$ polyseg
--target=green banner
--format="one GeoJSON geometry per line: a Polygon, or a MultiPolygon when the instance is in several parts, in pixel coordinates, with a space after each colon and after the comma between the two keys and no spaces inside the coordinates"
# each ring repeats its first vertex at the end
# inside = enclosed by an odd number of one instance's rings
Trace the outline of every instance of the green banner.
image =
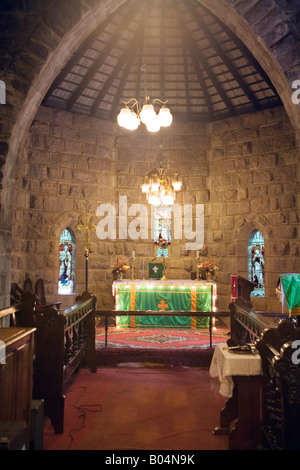
{"type": "MultiPolygon", "coordinates": [[[[204,286],[178,285],[169,285],[143,284],[134,286],[134,293],[132,292],[130,283],[127,285],[120,285],[118,288],[118,306],[119,310],[133,310],[174,311],[189,311],[193,310],[202,311],[211,311],[212,305],[211,285],[204,286]]],[[[191,328],[191,316],[135,316],[135,327],[172,327],[191,328]]],[[[209,322],[209,317],[196,317],[196,328],[208,328],[209,322]]],[[[130,326],[130,317],[121,316],[119,320],[119,326],[130,326]]]]}
{"type": "Polygon", "coordinates": [[[163,264],[161,263],[150,263],[148,264],[149,268],[149,279],[161,279],[163,276],[163,264]]]}
{"type": "Polygon", "coordinates": [[[281,275],[281,280],[287,304],[289,310],[296,307],[300,307],[300,274],[288,274],[284,275],[281,275]]]}

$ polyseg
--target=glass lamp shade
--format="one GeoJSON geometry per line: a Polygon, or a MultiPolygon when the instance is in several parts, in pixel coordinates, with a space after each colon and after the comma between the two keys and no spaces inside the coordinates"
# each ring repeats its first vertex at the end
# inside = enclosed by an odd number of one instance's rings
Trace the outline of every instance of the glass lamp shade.
{"type": "Polygon", "coordinates": [[[129,130],[136,130],[138,127],[140,123],[139,119],[135,112],[133,111],[131,111],[126,127],[129,130]]]}
{"type": "Polygon", "coordinates": [[[146,124],[150,122],[157,117],[153,106],[154,105],[146,104],[145,105],[144,104],[140,113],[140,118],[143,123],[146,124]]]}
{"type": "Polygon", "coordinates": [[[160,203],[160,199],[156,196],[158,195],[156,195],[152,193],[153,194],[149,194],[148,201],[149,204],[154,205],[159,205],[160,203]]]}
{"type": "Polygon", "coordinates": [[[117,123],[118,121],[119,126],[123,127],[128,130],[136,130],[138,127],[140,123],[139,119],[135,112],[131,110],[128,108],[122,108],[117,118],[117,123]]]}
{"type": "Polygon", "coordinates": [[[167,127],[171,125],[173,119],[172,114],[171,114],[169,109],[164,107],[162,107],[159,112],[158,115],[158,119],[161,127],[167,127]]]}
{"type": "Polygon", "coordinates": [[[151,184],[151,191],[153,192],[157,192],[159,190],[160,184],[159,182],[152,181],[151,184]]]}
{"type": "Polygon", "coordinates": [[[142,186],[142,193],[148,193],[148,192],[150,188],[150,187],[149,183],[144,183],[142,186]]]}
{"type": "Polygon", "coordinates": [[[155,118],[151,120],[152,121],[146,123],[147,130],[150,132],[157,132],[159,131],[161,126],[157,116],[155,114],[155,118]]]}
{"type": "Polygon", "coordinates": [[[173,181],[172,184],[174,191],[178,191],[180,190],[182,185],[181,181],[177,180],[178,181],[173,181]]]}
{"type": "Polygon", "coordinates": [[[117,121],[120,127],[122,127],[127,128],[127,124],[130,119],[131,114],[131,110],[130,109],[126,107],[121,109],[119,114],[117,118],[117,121]]]}
{"type": "Polygon", "coordinates": [[[162,196],[162,203],[166,205],[173,205],[174,203],[174,197],[172,193],[172,191],[168,191],[167,193],[162,196]]]}

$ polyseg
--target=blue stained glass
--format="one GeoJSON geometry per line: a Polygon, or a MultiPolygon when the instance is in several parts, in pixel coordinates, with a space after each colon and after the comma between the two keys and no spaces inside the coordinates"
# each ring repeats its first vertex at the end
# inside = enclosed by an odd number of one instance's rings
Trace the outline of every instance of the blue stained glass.
{"type": "MultiPolygon", "coordinates": [[[[154,207],[154,242],[158,242],[160,236],[168,242],[171,243],[171,228],[172,214],[172,210],[171,206],[161,205],[154,207]]],[[[169,251],[169,247],[163,248],[157,246],[156,253],[156,257],[168,257],[169,251]]]]}
{"type": "Polygon", "coordinates": [[[256,284],[256,286],[252,292],[250,296],[261,297],[265,297],[265,282],[264,277],[265,259],[264,240],[263,236],[260,231],[256,230],[251,233],[248,242],[248,279],[256,284]]]}
{"type": "Polygon", "coordinates": [[[59,243],[59,251],[60,255],[59,262],[59,272],[58,293],[63,295],[74,294],[75,257],[75,249],[76,245],[75,241],[75,237],[71,229],[67,228],[62,232],[59,243]]]}

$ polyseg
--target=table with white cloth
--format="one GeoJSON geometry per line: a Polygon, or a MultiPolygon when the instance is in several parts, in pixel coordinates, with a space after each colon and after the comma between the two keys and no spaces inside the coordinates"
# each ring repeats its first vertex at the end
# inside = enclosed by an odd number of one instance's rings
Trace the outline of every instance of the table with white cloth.
{"type": "Polygon", "coordinates": [[[261,360],[259,352],[241,353],[228,349],[227,343],[221,343],[216,346],[209,371],[211,376],[219,379],[220,387],[219,393],[229,399],[220,414],[220,425],[214,429],[214,434],[229,434],[229,450],[253,449],[258,447],[261,442],[261,421],[260,404],[262,377],[262,371],[261,360]]]}

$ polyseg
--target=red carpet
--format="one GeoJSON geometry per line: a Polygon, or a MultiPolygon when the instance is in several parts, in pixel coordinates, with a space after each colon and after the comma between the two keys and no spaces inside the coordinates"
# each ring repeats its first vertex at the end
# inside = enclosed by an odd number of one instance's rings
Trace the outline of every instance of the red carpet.
{"type": "Polygon", "coordinates": [[[211,378],[207,370],[186,368],[154,367],[119,367],[117,368],[99,368],[95,375],[83,370],[76,374],[66,389],[65,410],[65,430],[63,435],[55,435],[48,418],[45,423],[44,444],[45,450],[111,450],[130,451],[133,456],[135,451],[160,450],[220,450],[227,449],[229,436],[215,436],[212,431],[215,426],[219,424],[219,413],[224,404],[224,398],[219,395],[219,381],[211,378]]]}
{"type": "MultiPolygon", "coordinates": [[[[209,347],[210,343],[209,333],[209,329],[189,329],[155,328],[124,328],[108,327],[107,346],[110,348],[133,348],[156,349],[189,349],[202,347],[204,346],[209,347]]],[[[219,342],[225,342],[228,338],[228,330],[224,328],[213,330],[212,340],[213,346],[219,342]]],[[[105,346],[105,329],[102,327],[96,327],[96,350],[105,346]]]]}
{"type": "Polygon", "coordinates": [[[204,329],[193,330],[189,329],[164,329],[155,328],[151,329],[145,328],[125,328],[119,329],[115,327],[109,328],[107,347],[104,347],[104,328],[96,327],[96,336],[97,362],[98,366],[116,366],[121,363],[151,363],[174,366],[197,367],[209,367],[212,357],[215,344],[228,340],[228,330],[225,328],[219,328],[213,331],[212,344],[210,348],[209,331],[204,329]]]}

